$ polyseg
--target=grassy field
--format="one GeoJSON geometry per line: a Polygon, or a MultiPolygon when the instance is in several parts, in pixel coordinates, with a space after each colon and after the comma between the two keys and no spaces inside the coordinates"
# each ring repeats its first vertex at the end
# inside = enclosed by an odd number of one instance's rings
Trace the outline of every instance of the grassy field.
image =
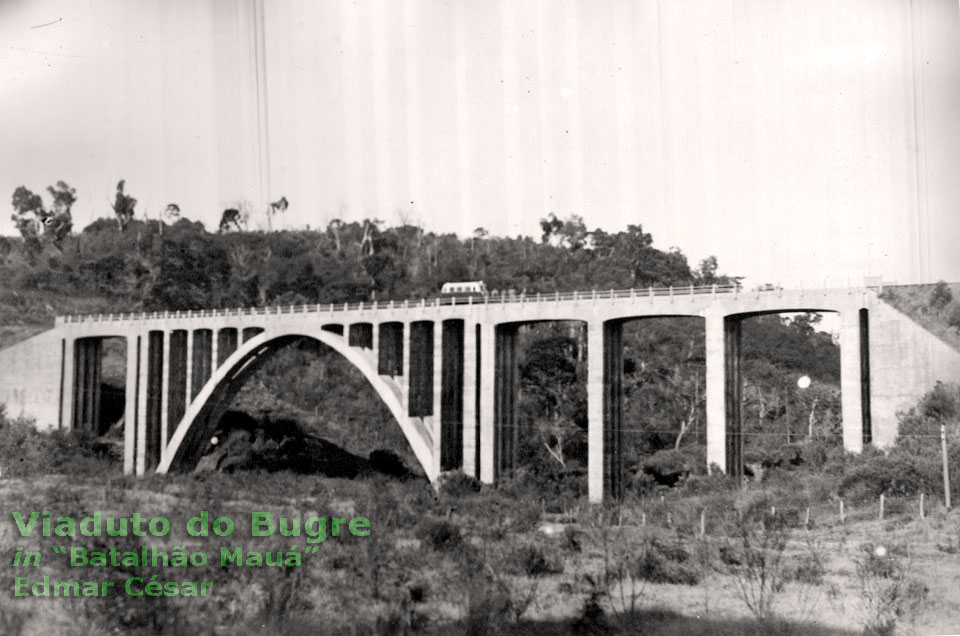
{"type": "MultiPolygon", "coordinates": [[[[696,501],[635,502],[617,510],[582,507],[568,511],[561,525],[551,527],[537,502],[487,489],[477,492],[463,479],[438,496],[422,479],[403,482],[377,478],[350,481],[283,473],[254,473],[125,477],[94,456],[73,464],[80,474],[0,478],[0,555],[9,565],[17,547],[41,551],[43,563],[27,574],[70,580],[99,578],[122,580],[137,568],[71,568],[51,551],[54,544],[137,547],[137,541],[114,539],[21,537],[10,512],[40,510],[79,518],[99,509],[104,516],[161,515],[171,520],[171,535],[141,540],[168,550],[177,545],[209,553],[211,564],[201,568],[140,569],[161,579],[214,581],[214,592],[207,598],[54,599],[0,597],[0,634],[208,633],[219,634],[602,634],[861,634],[867,624],[893,620],[893,630],[872,633],[950,634],[960,632],[960,514],[931,506],[925,519],[903,513],[884,520],[855,520],[874,513],[849,514],[844,524],[822,511],[811,529],[776,524],[774,517],[754,517],[757,491],[733,493],[735,510],[761,523],[738,525],[736,514],[709,522],[705,537],[699,535],[696,501]],[[286,550],[304,538],[250,537],[250,512],[267,511],[286,516],[365,516],[371,520],[371,536],[329,538],[298,567],[220,567],[220,545],[263,551],[286,550]],[[183,531],[187,520],[202,510],[236,520],[232,537],[190,537],[183,531]],[[762,622],[744,601],[756,592],[769,594],[769,614],[762,622]],[[744,567],[762,556],[769,588],[750,578],[744,567]],[[739,532],[749,527],[750,550],[739,532]],[[543,529],[569,528],[551,537],[543,529]]],[[[4,567],[7,591],[23,568],[4,567]]]]}

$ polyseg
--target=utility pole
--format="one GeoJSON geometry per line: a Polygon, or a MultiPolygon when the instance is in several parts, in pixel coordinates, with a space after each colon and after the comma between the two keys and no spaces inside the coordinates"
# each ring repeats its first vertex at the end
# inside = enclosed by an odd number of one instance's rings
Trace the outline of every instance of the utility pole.
{"type": "Polygon", "coordinates": [[[941,439],[942,453],[945,505],[948,511],[951,507],[951,501],[949,475],[947,446],[946,437],[946,428],[945,424],[941,424],[941,439]]]}

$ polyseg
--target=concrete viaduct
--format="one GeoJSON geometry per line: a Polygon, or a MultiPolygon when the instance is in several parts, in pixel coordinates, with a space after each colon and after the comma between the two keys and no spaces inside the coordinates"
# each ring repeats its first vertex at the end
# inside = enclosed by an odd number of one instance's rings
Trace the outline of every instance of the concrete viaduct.
{"type": "Polygon", "coordinates": [[[586,323],[588,375],[588,481],[591,501],[622,494],[622,325],[629,320],[657,317],[697,316],[705,319],[707,462],[733,474],[742,470],[740,345],[742,320],[763,314],[807,311],[839,313],[840,327],[843,445],[849,451],[860,451],[864,443],[890,444],[896,437],[896,409],[932,385],[929,376],[912,372],[909,353],[880,341],[901,339],[900,316],[866,288],[752,291],[713,287],[564,293],[513,297],[443,298],[413,301],[58,317],[53,329],[0,353],[2,385],[23,384],[19,401],[38,405],[22,410],[61,428],[89,428],[99,419],[102,340],[116,336],[126,339],[125,473],[191,469],[207,446],[218,421],[247,377],[274,352],[291,342],[310,338],[340,353],[364,375],[396,419],[431,482],[444,472],[459,469],[490,484],[512,469],[517,444],[518,326],[541,321],[580,321],[586,323]],[[913,389],[904,373],[914,376],[913,389]],[[39,392],[33,401],[24,395],[39,392]]]}

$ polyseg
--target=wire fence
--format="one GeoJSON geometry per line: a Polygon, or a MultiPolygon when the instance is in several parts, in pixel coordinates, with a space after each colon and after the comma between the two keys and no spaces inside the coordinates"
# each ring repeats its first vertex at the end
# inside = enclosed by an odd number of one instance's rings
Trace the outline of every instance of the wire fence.
{"type": "MultiPolygon", "coordinates": [[[[798,531],[814,530],[818,528],[839,528],[872,521],[904,524],[944,514],[947,510],[941,497],[924,493],[853,500],[833,498],[807,502],[801,497],[794,501],[769,501],[762,491],[728,491],[697,496],[671,493],[664,495],[639,497],[618,508],[613,517],[615,525],[652,528],[687,535],[730,535],[746,517],[776,519],[785,527],[798,531]],[[749,501],[752,492],[756,500],[749,501]]],[[[545,520],[570,523],[583,522],[586,518],[583,511],[571,512],[556,514],[544,514],[545,520]]]]}

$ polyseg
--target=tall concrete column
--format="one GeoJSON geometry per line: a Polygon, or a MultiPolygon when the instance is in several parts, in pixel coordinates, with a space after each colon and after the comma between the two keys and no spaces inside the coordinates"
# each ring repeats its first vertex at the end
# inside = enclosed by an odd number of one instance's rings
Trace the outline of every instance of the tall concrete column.
{"type": "Polygon", "coordinates": [[[97,435],[100,435],[100,415],[102,380],[102,339],[85,339],[88,370],[84,392],[85,396],[85,418],[88,430],[97,435]]]}
{"type": "Polygon", "coordinates": [[[73,416],[70,423],[71,430],[82,430],[84,426],[84,419],[86,415],[86,400],[88,363],[86,343],[85,339],[75,339],[74,344],[73,396],[72,412],[73,416]]]}
{"type": "Polygon", "coordinates": [[[75,338],[64,338],[62,350],[62,377],[60,415],[60,429],[71,429],[73,425],[73,409],[76,380],[75,365],[75,338]]]}
{"type": "Polygon", "coordinates": [[[411,383],[410,362],[411,328],[409,322],[404,321],[402,324],[401,336],[402,350],[402,372],[400,380],[403,413],[405,417],[408,415],[410,404],[410,381],[411,383]]]}
{"type": "Polygon", "coordinates": [[[146,385],[144,393],[144,400],[146,404],[146,411],[144,419],[145,439],[143,446],[145,452],[143,468],[145,472],[154,470],[160,461],[164,429],[163,424],[163,407],[164,363],[165,359],[164,346],[166,339],[164,332],[155,330],[149,332],[146,341],[146,385]]]}
{"type": "MultiPolygon", "coordinates": [[[[407,341],[409,350],[407,380],[409,399],[409,406],[408,415],[412,417],[427,418],[433,416],[434,398],[433,394],[434,388],[433,378],[434,368],[434,323],[429,321],[416,321],[409,324],[409,337],[407,341]]],[[[432,420],[425,419],[423,423],[429,428],[432,424],[432,420]]]]}
{"type": "Polygon", "coordinates": [[[214,327],[211,331],[211,348],[210,377],[214,376],[219,367],[219,330],[214,327]]]}
{"type": "Polygon", "coordinates": [[[843,435],[843,444],[846,451],[861,452],[863,448],[864,416],[862,395],[864,382],[861,355],[861,319],[857,307],[841,312],[841,323],[839,336],[841,377],[841,400],[843,435]]]}
{"type": "Polygon", "coordinates": [[[380,323],[377,329],[377,346],[376,357],[378,374],[396,378],[404,375],[403,362],[405,345],[403,323],[397,322],[380,323]]]}
{"type": "Polygon", "coordinates": [[[441,444],[441,471],[463,469],[463,412],[464,362],[463,348],[465,324],[463,320],[446,320],[441,323],[442,337],[437,345],[442,347],[442,354],[439,361],[441,365],[439,411],[441,444]]]}
{"type": "Polygon", "coordinates": [[[441,402],[443,367],[443,323],[438,320],[433,322],[432,381],[432,435],[433,451],[431,456],[435,477],[442,473],[442,461],[443,419],[441,414],[442,400],[441,402]]]}
{"type": "Polygon", "coordinates": [[[74,341],[74,372],[72,409],[73,413],[72,428],[89,431],[95,434],[99,434],[101,380],[102,358],[102,340],[98,338],[82,338],[74,341]]]}
{"type": "Polygon", "coordinates": [[[193,360],[194,338],[194,331],[191,327],[186,334],[186,370],[184,398],[184,412],[188,409],[191,402],[193,393],[193,360]]]}
{"type": "Polygon", "coordinates": [[[135,474],[140,475],[146,474],[147,469],[146,449],[147,435],[147,416],[148,394],[149,358],[150,341],[149,332],[143,332],[137,336],[140,343],[139,352],[140,350],[138,369],[137,411],[136,422],[137,426],[136,435],[135,464],[135,474]]]}
{"type": "Polygon", "coordinates": [[[218,339],[218,349],[215,369],[217,368],[233,354],[238,349],[238,329],[231,327],[225,327],[220,329],[217,335],[218,339]]]}
{"type": "Polygon", "coordinates": [[[188,406],[212,376],[213,366],[213,360],[216,354],[213,349],[215,342],[212,329],[198,329],[193,332],[193,341],[190,347],[190,353],[192,357],[191,367],[191,388],[187,400],[188,406]]]}
{"type": "Polygon", "coordinates": [[[131,474],[135,473],[137,429],[137,412],[139,385],[139,337],[135,335],[128,335],[126,339],[126,363],[125,396],[124,433],[124,474],[131,474]]]}
{"type": "Polygon", "coordinates": [[[166,373],[168,377],[167,406],[167,435],[162,439],[165,448],[183,417],[186,410],[188,392],[187,387],[187,378],[190,368],[188,361],[190,350],[188,343],[190,336],[189,330],[177,329],[169,332],[168,340],[167,367],[166,373]]]}
{"type": "Polygon", "coordinates": [[[494,433],[495,419],[494,415],[495,393],[495,373],[496,369],[495,348],[496,333],[495,325],[491,323],[485,323],[481,325],[480,346],[480,412],[479,416],[480,424],[480,480],[484,483],[493,484],[495,479],[494,460],[494,433]]]}
{"type": "Polygon", "coordinates": [[[161,442],[160,447],[160,456],[161,462],[166,453],[167,440],[169,439],[169,424],[168,420],[169,416],[170,376],[170,365],[171,333],[170,329],[163,329],[162,363],[161,374],[161,401],[160,438],[161,442]]]}
{"type": "Polygon", "coordinates": [[[588,424],[588,497],[590,502],[599,503],[603,501],[604,493],[604,467],[603,376],[603,321],[598,319],[593,319],[588,323],[587,394],[588,424]]]}
{"type": "Polygon", "coordinates": [[[86,339],[76,339],[74,345],[74,368],[73,415],[71,426],[72,430],[86,430],[87,409],[89,388],[89,359],[86,339]]]}
{"type": "Polygon", "coordinates": [[[726,471],[727,464],[726,445],[726,383],[725,340],[724,317],[722,313],[712,313],[705,316],[705,336],[706,378],[705,382],[707,462],[708,467],[715,466],[721,471],[726,471]]]}
{"type": "Polygon", "coordinates": [[[623,498],[622,418],[623,402],[623,369],[622,322],[611,322],[604,323],[603,332],[603,456],[604,493],[608,497],[619,500],[623,498]]]}
{"type": "Polygon", "coordinates": [[[379,359],[379,340],[380,324],[375,322],[372,325],[371,342],[371,346],[375,361],[379,359]]]}
{"type": "Polygon", "coordinates": [[[478,399],[477,382],[479,378],[478,357],[477,326],[473,320],[465,320],[464,325],[463,356],[463,386],[462,397],[463,401],[462,434],[462,465],[464,474],[475,477],[479,477],[477,456],[478,446],[478,399]]]}
{"type": "Polygon", "coordinates": [[[495,331],[496,337],[495,348],[496,368],[494,378],[494,480],[499,479],[504,476],[512,474],[515,468],[519,435],[517,411],[517,404],[519,389],[519,375],[517,355],[517,340],[518,328],[515,324],[499,325],[495,331]]]}
{"type": "Polygon", "coordinates": [[[743,477],[743,461],[744,445],[742,409],[741,336],[741,318],[737,316],[727,316],[724,321],[724,360],[726,437],[726,472],[741,481],[743,477]]]}

